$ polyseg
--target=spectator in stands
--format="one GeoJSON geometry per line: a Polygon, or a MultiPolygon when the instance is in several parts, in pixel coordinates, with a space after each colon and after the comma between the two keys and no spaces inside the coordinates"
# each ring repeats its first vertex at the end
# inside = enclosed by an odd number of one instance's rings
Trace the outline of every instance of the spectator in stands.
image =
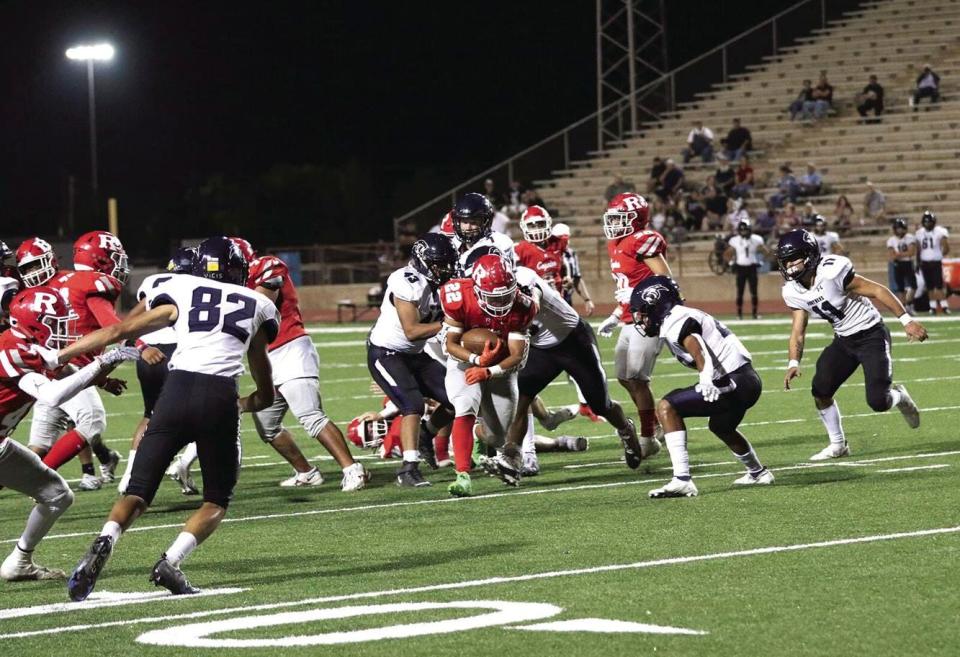
{"type": "Polygon", "coordinates": [[[703,219],[706,214],[706,210],[702,193],[700,189],[695,189],[688,194],[685,200],[684,208],[685,212],[685,219],[684,223],[687,231],[700,231],[702,228],[703,219]]]}
{"type": "Polygon", "coordinates": [[[771,196],[769,200],[775,208],[782,208],[787,201],[792,203],[796,200],[798,189],[798,183],[791,170],[789,164],[780,165],[780,177],[777,183],[778,192],[771,196]]]}
{"type": "Polygon", "coordinates": [[[625,181],[622,175],[618,173],[614,175],[612,183],[606,188],[604,195],[608,203],[618,194],[636,191],[635,185],[629,181],[625,181]]]}
{"type": "Polygon", "coordinates": [[[668,158],[666,161],[666,167],[660,179],[660,185],[656,190],[656,195],[660,197],[665,203],[672,204],[677,201],[682,190],[682,186],[684,179],[684,171],[679,167],[677,167],[673,159],[668,158]]]}
{"type": "Polygon", "coordinates": [[[689,133],[687,139],[687,146],[681,151],[683,159],[685,165],[694,157],[699,156],[704,163],[712,162],[714,153],[713,150],[714,135],[711,129],[704,126],[702,121],[698,120],[695,124],[695,126],[689,133]]]}
{"type": "Polygon", "coordinates": [[[725,229],[728,234],[735,234],[742,221],[748,224],[752,224],[750,216],[742,200],[732,198],[728,198],[727,203],[727,213],[725,217],[725,229]]]}
{"type": "Polygon", "coordinates": [[[834,226],[840,234],[846,234],[851,227],[854,215],[854,208],[845,195],[840,195],[837,200],[834,211],[834,226]]]}
{"type": "Polygon", "coordinates": [[[745,198],[750,196],[755,182],[754,175],[754,170],[750,164],[749,156],[745,154],[740,158],[739,165],[735,173],[736,183],[732,191],[733,195],[739,198],[745,198]]]}
{"type": "Polygon", "coordinates": [[[727,197],[716,187],[713,176],[709,176],[701,191],[706,211],[707,225],[710,230],[721,230],[724,225],[724,217],[727,212],[727,197]]]}
{"type": "Polygon", "coordinates": [[[667,220],[664,202],[658,198],[654,199],[650,215],[650,225],[652,229],[657,231],[662,232],[667,220]]]}
{"type": "Polygon", "coordinates": [[[920,99],[925,97],[930,98],[932,104],[939,101],[939,75],[933,72],[929,64],[925,64],[923,70],[918,77],[916,83],[916,88],[912,98],[912,106],[916,112],[920,99]]]}
{"type": "Polygon", "coordinates": [[[812,83],[808,78],[802,81],[802,87],[798,95],[795,100],[791,102],[789,109],[791,120],[795,120],[798,114],[800,114],[803,110],[805,103],[813,100],[812,83]]]}
{"type": "Polygon", "coordinates": [[[488,178],[484,182],[484,194],[495,208],[502,206],[502,199],[495,189],[495,185],[493,180],[488,178]]]}
{"type": "Polygon", "coordinates": [[[653,193],[660,184],[660,179],[666,169],[666,165],[663,161],[661,157],[654,157],[647,184],[646,190],[648,194],[653,193]]]}
{"type": "Polygon", "coordinates": [[[884,105],[884,89],[878,82],[877,75],[870,75],[868,84],[864,88],[858,99],[857,111],[861,117],[866,118],[869,111],[873,110],[875,117],[879,117],[883,113],[884,105]]]}
{"type": "Polygon", "coordinates": [[[747,151],[752,150],[752,137],[750,131],[746,128],[741,126],[741,122],[739,118],[733,118],[733,126],[725,138],[721,140],[724,146],[723,152],[730,161],[739,161],[747,151]]]}
{"type": "Polygon", "coordinates": [[[817,217],[820,216],[817,211],[812,202],[807,202],[804,206],[804,210],[801,216],[801,227],[809,230],[815,225],[817,217]]]}
{"type": "Polygon", "coordinates": [[[779,217],[779,231],[781,234],[801,227],[801,217],[796,208],[795,204],[791,202],[784,207],[779,217]]]}
{"type": "Polygon", "coordinates": [[[885,196],[872,182],[867,181],[866,185],[868,190],[864,198],[864,218],[872,220],[877,224],[881,224],[885,223],[885,196]]]}
{"type": "Polygon", "coordinates": [[[721,165],[718,167],[714,176],[714,181],[718,189],[726,196],[731,196],[736,182],[736,173],[733,168],[731,163],[725,156],[721,155],[719,159],[721,165]]]}
{"type": "Polygon", "coordinates": [[[778,220],[776,211],[769,202],[765,204],[765,209],[757,216],[755,224],[754,231],[766,239],[776,233],[778,220]]]}
{"type": "Polygon", "coordinates": [[[536,205],[546,208],[546,204],[535,189],[531,188],[525,191],[522,196],[522,204],[528,207],[536,205]]]}
{"type": "Polygon", "coordinates": [[[832,106],[833,87],[829,83],[825,72],[821,72],[818,84],[812,90],[812,99],[804,102],[803,109],[803,119],[810,119],[812,114],[813,119],[820,120],[825,116],[832,106]]]}
{"type": "Polygon", "coordinates": [[[813,162],[808,162],[806,166],[806,173],[800,178],[797,190],[797,195],[802,196],[815,196],[820,193],[822,186],[822,179],[813,162]]]}
{"type": "Polygon", "coordinates": [[[522,200],[525,189],[519,181],[514,180],[510,182],[508,191],[505,195],[505,203],[507,214],[516,214],[518,217],[526,208],[522,200]]]}

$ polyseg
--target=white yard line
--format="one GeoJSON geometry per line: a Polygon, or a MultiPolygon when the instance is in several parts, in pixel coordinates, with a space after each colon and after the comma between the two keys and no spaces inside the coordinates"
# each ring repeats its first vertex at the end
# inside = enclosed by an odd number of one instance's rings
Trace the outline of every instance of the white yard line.
{"type": "MultiPolygon", "coordinates": [[[[182,596],[174,596],[166,591],[155,592],[119,593],[103,591],[93,593],[85,602],[64,602],[34,606],[0,609],[0,620],[84,611],[108,607],[125,606],[160,601],[179,601],[190,599],[182,596]]],[[[248,591],[248,588],[214,588],[202,590],[199,595],[206,597],[212,596],[233,594],[248,591]]]]}
{"type": "Polygon", "coordinates": [[[960,526],[954,526],[902,532],[851,537],[822,541],[770,546],[748,549],[607,565],[460,581],[330,596],[306,598],[294,601],[249,605],[161,616],[145,617],[117,621],[83,624],[0,634],[0,640],[74,632],[92,629],[159,623],[177,620],[201,618],[347,601],[455,590],[567,577],[653,568],[658,567],[800,551],[951,534],[960,533],[960,526]]]}
{"type": "Polygon", "coordinates": [[[938,469],[950,467],[948,464],[932,464],[932,465],[890,469],[876,470],[880,473],[895,473],[925,470],[938,469]]]}

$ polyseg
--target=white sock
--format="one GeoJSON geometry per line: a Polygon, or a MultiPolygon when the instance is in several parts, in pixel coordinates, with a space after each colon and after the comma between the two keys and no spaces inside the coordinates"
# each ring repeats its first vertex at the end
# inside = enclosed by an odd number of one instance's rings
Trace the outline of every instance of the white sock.
{"type": "Polygon", "coordinates": [[[108,521],[103,527],[99,536],[110,536],[114,545],[115,545],[121,536],[123,531],[120,525],[114,521],[108,521]]]}
{"type": "Polygon", "coordinates": [[[899,390],[891,389],[888,392],[888,398],[890,401],[890,408],[894,408],[899,404],[902,399],[902,396],[899,390]]]}
{"type": "Polygon", "coordinates": [[[827,431],[831,445],[838,446],[843,446],[846,442],[844,432],[842,426],[841,417],[838,405],[835,401],[833,404],[825,409],[818,409],[819,414],[827,431]]]}
{"type": "Polygon", "coordinates": [[[527,417],[527,429],[522,442],[522,446],[521,450],[524,454],[536,452],[535,444],[534,419],[532,412],[528,412],[527,417]]]}
{"type": "Polygon", "coordinates": [[[735,456],[746,468],[749,473],[754,474],[758,473],[764,469],[751,445],[747,442],[749,450],[743,454],[735,454],[735,456]]]}
{"type": "Polygon", "coordinates": [[[949,305],[947,299],[943,299],[939,301],[939,303],[941,308],[949,308],[949,305]]]}
{"type": "Polygon", "coordinates": [[[124,472],[122,476],[127,477],[131,474],[137,450],[132,449],[128,452],[128,456],[124,472]]]}
{"type": "Polygon", "coordinates": [[[180,457],[179,457],[182,467],[188,468],[198,459],[196,442],[191,442],[186,445],[181,453],[180,457]]]}
{"type": "Polygon", "coordinates": [[[406,463],[414,463],[419,462],[420,458],[419,451],[415,449],[413,450],[403,450],[402,460],[406,463]]]}
{"type": "Polygon", "coordinates": [[[690,479],[689,459],[687,449],[687,438],[685,430],[665,433],[664,437],[672,463],[673,469],[673,477],[680,478],[690,479]]]}
{"type": "Polygon", "coordinates": [[[166,551],[166,557],[168,562],[175,567],[179,568],[181,563],[197,546],[196,536],[186,531],[180,533],[176,539],[166,551]]]}
{"type": "Polygon", "coordinates": [[[571,383],[573,383],[574,388],[575,388],[578,400],[581,405],[587,403],[579,387],[575,381],[571,378],[571,383]]]}

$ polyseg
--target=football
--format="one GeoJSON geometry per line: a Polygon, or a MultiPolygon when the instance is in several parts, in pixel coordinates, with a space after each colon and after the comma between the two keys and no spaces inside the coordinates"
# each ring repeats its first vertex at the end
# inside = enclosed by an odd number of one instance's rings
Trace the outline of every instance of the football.
{"type": "Polygon", "coordinates": [[[467,331],[463,334],[461,342],[464,347],[472,353],[479,355],[482,353],[485,344],[488,340],[494,345],[499,338],[497,334],[489,329],[481,328],[475,328],[467,331]]]}

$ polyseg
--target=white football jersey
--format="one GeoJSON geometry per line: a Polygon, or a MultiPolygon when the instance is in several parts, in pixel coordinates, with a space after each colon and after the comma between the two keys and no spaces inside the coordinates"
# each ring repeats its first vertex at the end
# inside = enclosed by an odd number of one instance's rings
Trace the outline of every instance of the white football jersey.
{"type": "Polygon", "coordinates": [[[882,321],[882,317],[876,307],[867,299],[849,292],[845,289],[855,274],[852,262],[844,256],[833,255],[820,259],[812,286],[809,290],[796,281],[787,281],[781,290],[784,301],[788,307],[813,313],[830,323],[838,336],[848,336],[865,330],[882,321]]]}
{"type": "Polygon", "coordinates": [[[180,273],[146,291],[147,308],[152,309],[165,304],[174,304],[178,310],[177,320],[173,324],[177,347],[169,363],[169,369],[236,378],[244,372],[243,358],[255,333],[263,326],[272,342],[279,329],[279,316],[275,304],[261,293],[240,286],[180,273]]]}
{"type": "Polygon", "coordinates": [[[666,316],[660,330],[660,335],[671,351],[684,366],[696,369],[696,362],[683,345],[683,341],[693,333],[699,334],[709,352],[705,357],[711,359],[714,369],[714,380],[719,379],[751,362],[751,355],[734,333],[729,330],[724,324],[701,310],[677,304],[666,316]]]}
{"type": "Polygon", "coordinates": [[[467,259],[471,252],[482,246],[493,246],[503,253],[504,257],[516,267],[516,258],[514,250],[515,244],[511,238],[502,233],[492,232],[491,234],[480,239],[470,247],[461,252],[461,244],[456,237],[452,240],[456,251],[460,253],[459,260],[459,265],[462,272],[466,265],[467,259]]]}
{"type": "MultiPolygon", "coordinates": [[[[176,343],[176,333],[173,327],[166,327],[144,335],[140,339],[145,343],[149,345],[168,345],[176,343]]],[[[137,291],[136,296],[138,302],[146,299],[148,290],[156,287],[175,276],[180,275],[178,274],[163,272],[147,276],[142,282],[137,291]]]]}
{"type": "Polygon", "coordinates": [[[931,232],[922,227],[918,230],[915,235],[919,250],[921,261],[940,261],[943,259],[942,244],[943,240],[949,237],[949,232],[945,227],[936,225],[931,232]]]}
{"type": "Polygon", "coordinates": [[[426,323],[438,321],[443,317],[436,290],[432,288],[426,278],[412,266],[408,265],[393,272],[388,278],[380,311],[380,315],[370,334],[370,342],[376,346],[405,353],[418,353],[422,351],[427,340],[410,341],[406,338],[394,303],[395,299],[411,302],[418,308],[420,321],[426,323]]]}
{"type": "Polygon", "coordinates": [[[810,233],[817,242],[822,256],[828,256],[833,254],[833,246],[839,242],[839,236],[837,232],[827,231],[821,235],[814,232],[810,233]]]}
{"type": "Polygon", "coordinates": [[[536,271],[526,267],[518,267],[515,272],[518,285],[524,286],[531,289],[536,288],[542,292],[539,304],[539,310],[530,329],[530,346],[543,349],[556,346],[566,338],[578,324],[580,319],[579,315],[552,286],[550,282],[542,279],[536,271]]]}
{"type": "Polygon", "coordinates": [[[916,237],[912,234],[908,233],[901,237],[894,235],[889,238],[886,243],[887,247],[893,249],[896,254],[895,256],[896,260],[912,260],[908,253],[910,245],[917,242],[916,237]]]}
{"type": "Polygon", "coordinates": [[[758,264],[757,255],[764,242],[762,237],[756,234],[752,234],[745,238],[740,235],[734,235],[729,239],[728,244],[734,249],[736,256],[736,266],[750,266],[758,264]]]}

